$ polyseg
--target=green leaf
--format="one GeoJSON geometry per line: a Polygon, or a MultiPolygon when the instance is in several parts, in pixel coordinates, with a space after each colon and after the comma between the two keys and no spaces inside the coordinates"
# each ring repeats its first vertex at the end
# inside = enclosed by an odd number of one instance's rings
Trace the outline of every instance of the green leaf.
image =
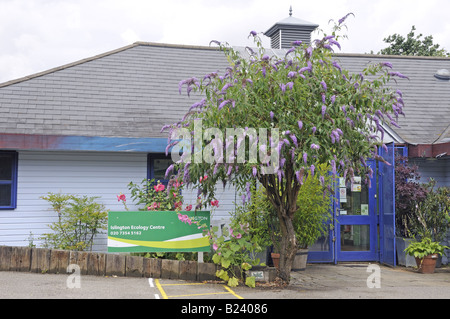
{"type": "Polygon", "coordinates": [[[255,288],[256,284],[256,282],[255,277],[251,276],[252,277],[247,277],[245,283],[248,287],[253,288],[255,288]]]}
{"type": "Polygon", "coordinates": [[[237,287],[239,283],[238,279],[235,277],[231,277],[233,278],[230,278],[228,282],[228,286],[233,287],[237,287]]]}

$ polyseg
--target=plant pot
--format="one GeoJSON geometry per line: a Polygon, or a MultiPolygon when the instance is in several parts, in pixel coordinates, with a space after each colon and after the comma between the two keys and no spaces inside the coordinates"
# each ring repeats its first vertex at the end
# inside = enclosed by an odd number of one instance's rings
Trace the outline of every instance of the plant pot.
{"type": "Polygon", "coordinates": [[[432,254],[427,256],[426,255],[423,259],[417,258],[415,258],[416,262],[419,272],[426,274],[430,274],[434,273],[437,259],[438,258],[438,254],[432,254]]]}
{"type": "Polygon", "coordinates": [[[412,240],[411,238],[396,237],[396,244],[397,260],[397,264],[402,266],[411,267],[415,267],[416,265],[415,259],[414,257],[407,254],[404,250],[408,247],[412,240]]]}
{"type": "Polygon", "coordinates": [[[273,262],[274,267],[278,269],[279,269],[280,254],[278,253],[271,253],[271,257],[273,262]]]}
{"type": "Polygon", "coordinates": [[[292,267],[292,271],[304,271],[306,268],[307,261],[308,255],[308,249],[298,249],[295,257],[293,263],[292,267]]]}

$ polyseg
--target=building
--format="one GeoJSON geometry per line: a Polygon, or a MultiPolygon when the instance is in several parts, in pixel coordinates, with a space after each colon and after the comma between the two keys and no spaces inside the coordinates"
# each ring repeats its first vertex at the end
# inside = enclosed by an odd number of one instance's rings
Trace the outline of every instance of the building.
{"type": "MultiPolygon", "coordinates": [[[[48,231],[47,225],[56,220],[56,215],[41,197],[49,192],[57,192],[95,196],[111,210],[123,210],[116,197],[120,192],[127,194],[127,184],[131,181],[138,183],[144,178],[162,178],[170,160],[164,156],[168,135],[160,133],[162,125],[176,122],[197,99],[178,94],[178,81],[195,76],[200,78],[211,72],[224,70],[227,65],[226,57],[217,48],[138,42],[122,48],[23,78],[0,84],[0,245],[27,246],[31,236],[36,244],[39,236],[48,231]]],[[[400,129],[386,127],[389,140],[405,147],[409,155],[419,166],[424,177],[434,177],[440,185],[450,185],[450,82],[444,70],[450,68],[450,58],[406,57],[335,53],[334,58],[346,69],[358,73],[369,63],[390,61],[395,69],[408,76],[410,80],[398,82],[397,88],[403,92],[407,117],[399,119],[400,129]]],[[[354,196],[362,196],[363,209],[346,208],[347,226],[317,245],[321,261],[379,260],[377,229],[379,222],[376,210],[376,190],[365,190],[354,196]],[[353,213],[367,219],[363,222],[350,218],[353,213]],[[334,244],[333,236],[337,236],[339,246],[334,244]],[[364,254],[350,253],[356,249],[364,254]],[[323,257],[324,250],[329,254],[323,257]]],[[[307,42],[316,25],[290,17],[270,28],[267,33],[275,47],[267,49],[267,53],[284,57],[287,43],[298,33],[307,42]]],[[[238,196],[233,188],[226,188],[218,197],[221,204],[214,217],[218,220],[227,218],[238,196]]],[[[106,250],[106,236],[100,236],[94,245],[95,250],[106,250]]],[[[185,199],[194,201],[196,192],[185,192],[185,199]]],[[[245,48],[236,48],[245,54],[245,48]]]]}

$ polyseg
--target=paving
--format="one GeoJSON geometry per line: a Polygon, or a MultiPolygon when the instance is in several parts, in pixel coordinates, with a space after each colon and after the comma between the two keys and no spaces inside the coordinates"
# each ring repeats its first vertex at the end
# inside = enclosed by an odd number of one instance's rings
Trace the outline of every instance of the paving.
{"type": "Polygon", "coordinates": [[[218,282],[191,282],[179,280],[148,278],[143,278],[88,276],[77,277],[72,274],[40,274],[24,272],[0,272],[0,299],[19,299],[23,298],[40,299],[95,299],[99,298],[132,299],[224,299],[232,300],[245,299],[397,299],[413,299],[417,298],[436,299],[450,299],[450,267],[437,268],[435,274],[422,274],[411,268],[400,267],[392,268],[377,264],[363,263],[335,264],[308,264],[306,270],[292,273],[292,277],[290,285],[286,287],[271,285],[259,286],[254,289],[243,286],[232,288],[218,282]]]}

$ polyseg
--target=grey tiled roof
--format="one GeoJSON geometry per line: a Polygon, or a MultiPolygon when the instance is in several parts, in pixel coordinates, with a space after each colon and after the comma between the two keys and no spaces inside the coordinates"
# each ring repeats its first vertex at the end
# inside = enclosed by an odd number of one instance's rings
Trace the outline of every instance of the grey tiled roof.
{"type": "Polygon", "coordinates": [[[178,93],[178,83],[182,80],[193,76],[202,77],[208,73],[224,69],[228,65],[223,53],[216,49],[155,44],[138,43],[121,49],[22,79],[0,85],[0,133],[95,136],[114,137],[167,137],[167,134],[160,134],[161,127],[179,120],[189,106],[198,101],[198,97],[187,97],[178,93]]]}
{"type": "MultiPolygon", "coordinates": [[[[178,95],[178,81],[194,76],[200,78],[207,73],[224,70],[228,64],[223,53],[214,48],[146,43],[136,43],[126,47],[75,63],[24,78],[0,84],[0,133],[95,136],[114,137],[167,137],[166,133],[160,134],[162,125],[177,122],[190,105],[198,101],[198,97],[187,98],[186,94],[178,95]]],[[[439,69],[450,69],[450,58],[403,57],[364,55],[336,54],[335,58],[345,68],[358,73],[370,62],[389,61],[394,65],[394,69],[408,76],[410,80],[399,80],[397,86],[404,94],[406,118],[400,118],[401,129],[395,129],[402,139],[413,144],[426,144],[446,142],[450,141],[450,82],[436,79],[433,75],[439,69]]],[[[284,56],[283,51],[271,50],[275,54],[284,56]]]]}

